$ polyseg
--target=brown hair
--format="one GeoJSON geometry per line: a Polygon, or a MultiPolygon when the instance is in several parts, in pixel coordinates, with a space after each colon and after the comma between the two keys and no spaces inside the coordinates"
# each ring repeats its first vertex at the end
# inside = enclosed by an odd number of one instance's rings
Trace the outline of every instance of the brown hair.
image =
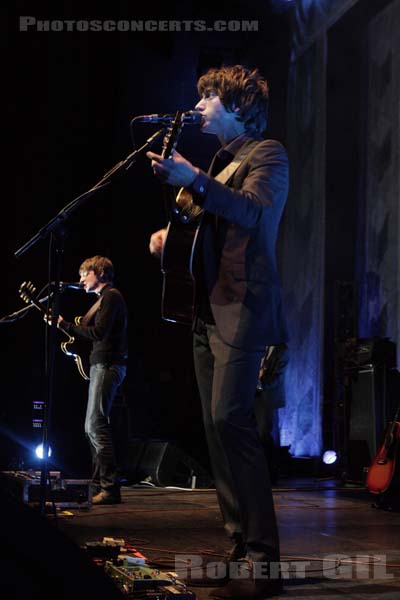
{"type": "Polygon", "coordinates": [[[112,263],[110,259],[102,256],[97,255],[90,258],[85,259],[81,265],[79,269],[79,273],[86,271],[93,270],[96,275],[100,281],[109,283],[113,283],[114,277],[114,268],[112,263]]]}
{"type": "Polygon", "coordinates": [[[198,81],[197,88],[201,96],[210,92],[216,92],[226,110],[232,113],[235,108],[239,108],[238,118],[243,122],[247,132],[262,134],[266,131],[267,127],[269,96],[268,84],[256,68],[252,70],[240,65],[209,69],[198,81]]]}

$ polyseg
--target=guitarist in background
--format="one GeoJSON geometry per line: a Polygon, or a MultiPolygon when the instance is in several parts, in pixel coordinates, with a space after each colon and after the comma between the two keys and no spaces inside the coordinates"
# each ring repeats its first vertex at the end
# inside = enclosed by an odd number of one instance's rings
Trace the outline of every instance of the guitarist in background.
{"type": "MultiPolygon", "coordinates": [[[[242,560],[242,568],[248,573],[240,578],[223,578],[224,586],[211,591],[211,597],[217,599],[235,598],[256,600],[280,593],[282,588],[278,562],[280,558],[279,539],[268,467],[254,417],[255,395],[260,366],[267,347],[286,343],[288,339],[275,254],[276,238],[288,191],[288,161],[286,151],[279,142],[265,138],[269,92],[267,83],[258,71],[239,65],[210,70],[199,79],[197,88],[201,99],[195,107],[203,116],[202,133],[217,135],[222,147],[215,156],[207,174],[174,151],[169,159],[148,151],[154,174],[165,184],[181,186],[191,193],[194,206],[203,210],[196,251],[196,306],[193,324],[194,361],[215,485],[226,531],[233,544],[228,560],[242,560]],[[239,160],[239,164],[224,183],[220,174],[229,164],[239,160]],[[259,574],[259,563],[263,563],[263,575],[259,574]]],[[[168,232],[164,229],[151,235],[150,253],[160,257],[168,232]]]]}
{"type": "Polygon", "coordinates": [[[117,475],[117,468],[109,418],[112,405],[118,389],[125,377],[128,354],[128,335],[127,331],[128,315],[126,303],[120,292],[113,286],[114,270],[112,262],[107,257],[96,256],[84,260],[79,269],[80,281],[86,292],[96,294],[98,299],[85,316],[81,318],[79,324],[68,323],[60,314],[57,326],[73,336],[93,341],[89,359],[90,365],[90,380],[88,394],[88,401],[85,422],[85,433],[90,445],[94,469],[93,480],[100,483],[100,492],[92,498],[93,504],[116,504],[121,502],[120,487],[117,475]]]}

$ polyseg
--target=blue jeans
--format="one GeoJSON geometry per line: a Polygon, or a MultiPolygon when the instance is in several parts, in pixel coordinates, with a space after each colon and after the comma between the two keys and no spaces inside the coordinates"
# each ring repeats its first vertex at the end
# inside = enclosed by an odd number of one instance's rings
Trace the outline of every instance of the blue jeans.
{"type": "Polygon", "coordinates": [[[120,385],[125,378],[126,366],[122,365],[108,365],[100,363],[90,366],[90,380],[88,394],[88,401],[85,422],[85,433],[90,445],[94,470],[93,479],[99,479],[101,489],[113,493],[119,493],[119,486],[115,454],[112,439],[109,417],[114,399],[120,385]]]}

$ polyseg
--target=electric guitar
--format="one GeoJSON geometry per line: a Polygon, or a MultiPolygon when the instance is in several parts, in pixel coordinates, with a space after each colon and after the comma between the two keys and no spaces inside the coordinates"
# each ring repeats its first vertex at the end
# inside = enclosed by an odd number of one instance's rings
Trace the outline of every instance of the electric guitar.
{"type": "Polygon", "coordinates": [[[400,490],[399,456],[400,446],[400,403],[393,419],[388,425],[383,443],[372,463],[368,471],[366,483],[366,487],[371,493],[378,494],[382,494],[388,491],[392,484],[396,482],[400,490]]]}
{"type": "MultiPolygon", "coordinates": [[[[80,340],[76,341],[75,338],[59,327],[60,330],[66,335],[68,339],[60,344],[61,350],[68,356],[73,358],[80,374],[86,381],[90,379],[89,375],[90,369],[87,346],[83,339],[81,344],[80,340]]],[[[19,292],[20,296],[27,304],[31,304],[44,314],[47,319],[48,313],[44,307],[36,296],[36,289],[31,282],[23,282],[20,287],[19,292]]],[[[75,324],[79,325],[82,316],[75,317],[75,324]]]]}
{"type": "MultiPolygon", "coordinates": [[[[203,213],[202,209],[194,205],[190,193],[182,187],[177,193],[170,188],[165,190],[165,195],[168,212],[171,216],[167,228],[167,233],[161,257],[161,269],[163,277],[161,309],[162,320],[188,325],[192,324],[194,313],[195,289],[195,282],[193,274],[193,266],[196,244],[203,213]]],[[[183,114],[178,112],[164,138],[162,153],[163,158],[169,158],[176,145],[183,126],[183,114]]]]}

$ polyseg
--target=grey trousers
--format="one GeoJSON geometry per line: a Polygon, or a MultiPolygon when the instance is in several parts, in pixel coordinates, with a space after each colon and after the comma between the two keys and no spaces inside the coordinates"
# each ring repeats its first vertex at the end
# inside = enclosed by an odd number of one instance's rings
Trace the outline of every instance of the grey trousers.
{"type": "Polygon", "coordinates": [[[200,320],[194,333],[194,363],[202,407],[205,430],[216,490],[226,532],[234,540],[242,538],[246,546],[247,557],[255,561],[278,561],[280,557],[278,532],[269,474],[263,446],[261,442],[254,415],[255,393],[261,359],[264,353],[260,351],[251,352],[234,348],[223,342],[215,325],[203,324],[200,320]]]}

